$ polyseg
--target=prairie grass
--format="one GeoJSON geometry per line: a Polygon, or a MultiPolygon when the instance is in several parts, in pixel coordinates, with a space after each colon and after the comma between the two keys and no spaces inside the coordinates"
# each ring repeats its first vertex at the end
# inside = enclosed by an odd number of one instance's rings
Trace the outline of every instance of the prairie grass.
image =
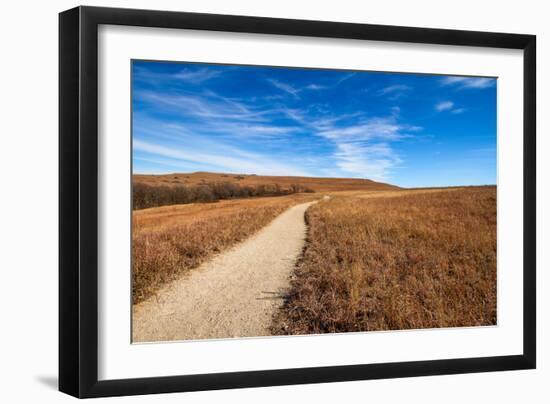
{"type": "Polygon", "coordinates": [[[364,191],[396,190],[400,189],[399,187],[366,179],[350,178],[299,177],[295,176],[274,176],[220,173],[204,172],[196,172],[192,173],[180,173],[157,175],[133,174],[133,184],[142,184],[156,187],[160,186],[165,187],[174,187],[183,186],[187,187],[200,186],[219,183],[238,185],[242,189],[252,188],[256,190],[260,187],[264,187],[271,188],[275,186],[287,190],[295,186],[303,187],[316,192],[326,192],[359,190],[364,191]]]}
{"type": "Polygon", "coordinates": [[[274,334],[301,334],[492,325],[496,323],[496,187],[479,187],[437,192],[400,191],[401,195],[375,196],[336,196],[312,206],[305,215],[309,226],[308,242],[296,270],[286,302],[274,322],[273,330],[274,334]]]}
{"type": "Polygon", "coordinates": [[[132,248],[132,286],[133,304],[137,303],[151,296],[165,284],[177,278],[193,268],[197,267],[215,254],[245,239],[267,224],[279,214],[293,205],[315,199],[313,195],[296,194],[287,196],[225,201],[214,203],[204,203],[167,206],[133,211],[132,248]]]}

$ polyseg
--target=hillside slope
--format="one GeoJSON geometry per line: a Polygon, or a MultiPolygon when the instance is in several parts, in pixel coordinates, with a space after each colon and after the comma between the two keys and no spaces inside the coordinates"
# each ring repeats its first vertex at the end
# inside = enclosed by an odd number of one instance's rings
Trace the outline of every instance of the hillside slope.
{"type": "Polygon", "coordinates": [[[211,173],[209,172],[195,172],[193,173],[179,173],[159,175],[154,175],[134,174],[133,179],[134,183],[139,183],[157,186],[162,185],[167,186],[190,185],[198,185],[207,183],[226,182],[237,184],[243,186],[251,186],[277,184],[285,189],[293,184],[297,184],[311,189],[317,192],[364,190],[396,190],[401,188],[396,186],[366,179],[350,178],[295,177],[293,176],[268,176],[237,174],[211,173]]]}

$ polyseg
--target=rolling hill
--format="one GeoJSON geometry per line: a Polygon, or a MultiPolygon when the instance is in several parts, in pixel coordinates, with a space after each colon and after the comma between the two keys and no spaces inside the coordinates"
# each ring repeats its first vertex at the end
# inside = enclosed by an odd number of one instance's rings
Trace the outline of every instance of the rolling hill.
{"type": "Polygon", "coordinates": [[[158,175],[140,174],[133,175],[133,180],[134,184],[144,184],[152,186],[187,186],[225,182],[246,186],[271,185],[277,184],[283,188],[287,188],[294,184],[309,188],[316,192],[355,191],[396,190],[401,188],[393,185],[374,181],[366,179],[350,178],[296,177],[298,176],[269,176],[238,174],[212,173],[210,172],[195,172],[191,173],[178,173],[158,175]]]}

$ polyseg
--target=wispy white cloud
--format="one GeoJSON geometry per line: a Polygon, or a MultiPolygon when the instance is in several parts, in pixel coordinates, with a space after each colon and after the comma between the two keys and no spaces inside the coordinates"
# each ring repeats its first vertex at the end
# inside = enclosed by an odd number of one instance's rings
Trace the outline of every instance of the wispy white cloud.
{"type": "Polygon", "coordinates": [[[304,89],[309,90],[322,90],[327,88],[327,86],[325,86],[317,84],[310,84],[305,87],[304,88],[304,89]]]}
{"type": "Polygon", "coordinates": [[[337,150],[335,154],[337,166],[345,172],[362,177],[367,177],[376,180],[386,180],[390,171],[395,167],[401,164],[402,160],[388,144],[383,142],[369,145],[350,143],[341,143],[337,144],[337,150]]]}
{"type": "Polygon", "coordinates": [[[211,119],[204,121],[190,122],[185,125],[150,117],[141,112],[135,112],[134,117],[134,137],[142,140],[149,141],[154,144],[169,145],[176,149],[210,151],[226,155],[243,154],[243,152],[236,149],[231,145],[243,145],[243,141],[258,141],[263,144],[267,141],[271,142],[273,138],[284,141],[293,128],[286,129],[275,126],[260,125],[235,121],[211,119]]]}
{"type": "Polygon", "coordinates": [[[411,90],[411,87],[407,85],[403,85],[397,84],[396,85],[392,85],[382,88],[377,92],[381,95],[385,95],[391,93],[406,91],[411,90]]]}
{"type": "Polygon", "coordinates": [[[226,99],[215,97],[210,94],[205,97],[196,95],[159,93],[155,92],[143,91],[136,94],[136,98],[158,105],[163,105],[174,109],[183,115],[189,115],[204,118],[230,119],[260,121],[264,120],[262,111],[253,111],[246,106],[235,101],[230,102],[226,99]]]}
{"type": "Polygon", "coordinates": [[[342,114],[335,116],[329,116],[324,112],[322,112],[322,118],[316,115],[312,115],[306,111],[296,108],[292,109],[292,108],[281,107],[280,111],[290,119],[295,121],[307,129],[319,132],[324,131],[329,131],[335,128],[339,122],[346,121],[357,118],[365,114],[361,112],[357,112],[342,114]]]}
{"type": "Polygon", "coordinates": [[[296,87],[282,81],[274,79],[268,79],[267,81],[272,85],[278,89],[293,96],[294,98],[299,99],[300,97],[300,93],[308,90],[312,91],[316,91],[323,90],[329,88],[328,86],[313,83],[302,87],[296,87]]]}
{"type": "MultiPolygon", "coordinates": [[[[188,161],[184,162],[180,160],[175,160],[164,156],[157,158],[144,157],[138,155],[133,157],[133,161],[140,162],[150,163],[154,166],[159,166],[169,167],[175,170],[196,171],[200,171],[204,170],[204,163],[192,163],[188,161]]],[[[156,169],[154,170],[141,170],[140,173],[143,174],[164,174],[167,172],[162,169],[156,169]]]]}
{"type": "Polygon", "coordinates": [[[286,114],[297,122],[310,128],[316,135],[328,140],[334,145],[335,149],[333,156],[336,166],[342,171],[343,175],[364,178],[369,178],[377,180],[386,180],[394,168],[401,164],[402,160],[392,146],[392,143],[413,138],[422,128],[417,126],[405,124],[398,122],[399,109],[393,108],[391,116],[366,118],[363,114],[351,114],[334,117],[317,118],[309,116],[303,111],[286,109],[286,114]]]}
{"type": "Polygon", "coordinates": [[[451,101],[441,101],[435,105],[435,110],[439,112],[449,111],[450,113],[455,114],[460,114],[464,112],[465,112],[465,108],[461,108],[455,107],[455,103],[451,101]]]}
{"type": "Polygon", "coordinates": [[[387,97],[389,101],[394,101],[405,96],[412,90],[411,86],[400,84],[395,84],[379,89],[377,93],[379,96],[383,96],[387,97]]]}
{"type": "Polygon", "coordinates": [[[419,132],[422,128],[410,125],[399,124],[394,116],[388,117],[376,117],[367,119],[351,125],[334,127],[329,130],[320,131],[319,134],[324,137],[330,139],[348,142],[376,140],[391,141],[397,141],[412,137],[414,132],[419,132]]]}
{"type": "MultiPolygon", "coordinates": [[[[310,168],[305,162],[308,156],[307,145],[300,141],[301,136],[290,136],[296,134],[305,134],[310,147],[317,140],[325,150],[321,158],[317,155],[313,168],[315,173],[330,173],[334,175],[387,180],[391,177],[392,171],[403,162],[394,143],[417,137],[422,128],[402,122],[399,106],[388,107],[391,112],[386,116],[372,116],[360,109],[338,114],[317,104],[310,104],[306,107],[293,107],[274,101],[270,102],[263,99],[251,99],[222,96],[208,89],[193,93],[167,90],[162,92],[142,90],[135,94],[138,99],[156,107],[160,106],[174,116],[175,123],[183,116],[187,120],[184,126],[167,122],[141,124],[134,136],[134,150],[139,153],[138,157],[153,160],[165,159],[171,167],[195,167],[203,163],[205,169],[238,173],[254,173],[268,175],[312,175],[307,172],[310,168]],[[273,150],[284,150],[284,158],[273,153],[255,152],[249,153],[244,150],[264,150],[268,143],[273,150]],[[289,141],[297,148],[288,155],[289,141]]],[[[326,90],[326,86],[314,83],[299,87],[269,78],[269,84],[299,100],[301,92],[326,90]]],[[[413,88],[403,85],[393,85],[380,90],[379,95],[394,97],[413,88]]],[[[353,73],[343,77],[353,78],[353,73]]]]}
{"type": "Polygon", "coordinates": [[[489,78],[475,77],[466,77],[452,76],[448,76],[441,79],[441,84],[445,86],[453,86],[459,89],[482,89],[492,87],[496,84],[496,79],[489,78]]]}
{"type": "Polygon", "coordinates": [[[235,139],[244,139],[244,138],[261,140],[270,139],[274,139],[283,142],[288,141],[288,136],[302,130],[300,127],[292,126],[287,126],[259,123],[261,124],[226,121],[212,121],[212,122],[201,124],[197,129],[203,132],[216,133],[235,139]]]}
{"type": "Polygon", "coordinates": [[[177,73],[173,75],[174,78],[196,84],[200,84],[208,80],[212,79],[221,75],[223,71],[219,70],[214,70],[210,68],[206,68],[192,69],[186,68],[177,73]]]}
{"type": "Polygon", "coordinates": [[[440,112],[453,109],[454,105],[455,104],[451,101],[443,101],[436,104],[435,109],[440,112]]]}
{"type": "MultiPolygon", "coordinates": [[[[430,182],[425,178],[417,181],[411,171],[401,169],[405,164],[412,169],[431,147],[425,147],[418,142],[438,142],[446,139],[445,128],[452,127],[454,133],[473,123],[482,125],[490,116],[489,103],[474,96],[495,87],[496,80],[484,78],[432,76],[428,77],[388,76],[389,82],[381,82],[380,75],[346,71],[287,73],[275,69],[237,68],[190,64],[158,65],[135,63],[134,67],[133,118],[134,160],[136,173],[154,169],[163,172],[208,171],[281,175],[303,175],[368,178],[406,185],[430,182]],[[464,112],[473,118],[467,122],[461,119],[464,112]],[[422,122],[426,129],[416,126],[413,122],[422,122]],[[433,122],[428,118],[437,114],[439,119],[433,122]],[[246,80],[246,89],[236,84],[246,80]]],[[[494,143],[494,133],[469,128],[464,136],[472,138],[471,146],[456,151],[457,155],[467,155],[468,161],[489,159],[495,152],[469,151],[494,143]]],[[[443,142],[437,146],[445,156],[452,156],[443,142]]],[[[435,159],[438,151],[429,153],[435,159]]],[[[438,172],[433,177],[446,175],[438,172]]]]}
{"type": "Polygon", "coordinates": [[[192,144],[185,148],[177,148],[152,143],[136,138],[133,141],[133,147],[134,151],[146,153],[158,157],[171,159],[173,164],[185,164],[189,163],[194,164],[198,163],[203,165],[207,164],[214,168],[225,172],[240,173],[252,173],[264,175],[291,175],[306,176],[311,175],[300,168],[278,162],[273,160],[267,155],[242,151],[236,148],[232,148],[232,153],[227,153],[227,150],[214,151],[207,153],[193,149],[192,144]]]}
{"type": "Polygon", "coordinates": [[[396,118],[397,117],[399,116],[401,112],[401,108],[398,106],[393,106],[391,109],[392,116],[396,118]]]}
{"type": "Polygon", "coordinates": [[[392,143],[412,138],[423,128],[415,126],[398,123],[396,117],[393,115],[388,117],[375,117],[344,127],[336,127],[331,130],[318,132],[320,135],[334,142],[336,146],[335,158],[336,164],[341,170],[354,176],[379,180],[386,180],[393,169],[400,164],[402,160],[392,146],[392,143]]]}
{"type": "Polygon", "coordinates": [[[149,136],[175,140],[201,133],[207,136],[217,135],[218,139],[224,138],[236,140],[242,139],[262,141],[266,140],[282,142],[286,142],[289,135],[304,130],[301,126],[273,123],[273,119],[284,114],[282,110],[269,104],[263,105],[259,103],[244,103],[237,99],[223,97],[211,92],[206,92],[202,95],[175,95],[143,92],[139,94],[139,99],[158,105],[159,104],[169,107],[171,112],[188,119],[185,125],[167,122],[152,122],[145,114],[138,112],[134,113],[139,126],[139,130],[149,136]]]}
{"type": "Polygon", "coordinates": [[[350,72],[352,73],[345,74],[338,79],[335,84],[337,86],[345,81],[349,80],[357,74],[356,72],[350,72]]]}
{"type": "MultiPolygon", "coordinates": [[[[331,83],[320,84],[318,83],[312,83],[304,86],[298,87],[292,85],[276,79],[266,79],[270,84],[288,94],[292,95],[295,99],[300,99],[300,93],[304,91],[316,91],[325,90],[337,87],[343,82],[348,80],[356,75],[356,72],[352,72],[343,75],[335,81],[331,83]]],[[[270,97],[276,97],[275,95],[270,97]]]]}
{"type": "Polygon", "coordinates": [[[224,71],[210,68],[185,68],[177,72],[169,73],[161,73],[153,71],[141,66],[133,68],[133,77],[138,80],[144,80],[150,83],[154,83],[158,84],[170,80],[172,84],[176,84],[180,81],[182,81],[186,84],[202,84],[207,81],[222,75],[224,71]]]}
{"type": "Polygon", "coordinates": [[[296,98],[299,98],[299,95],[300,89],[293,87],[293,86],[275,79],[268,79],[267,81],[275,87],[289,94],[290,94],[296,98]]]}

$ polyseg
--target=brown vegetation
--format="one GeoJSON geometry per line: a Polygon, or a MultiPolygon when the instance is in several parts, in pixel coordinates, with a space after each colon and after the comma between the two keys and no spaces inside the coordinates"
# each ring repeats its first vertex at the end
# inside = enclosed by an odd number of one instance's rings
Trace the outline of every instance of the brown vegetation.
{"type": "Polygon", "coordinates": [[[133,209],[141,209],[161,206],[202,202],[213,202],[221,200],[243,198],[273,196],[280,196],[298,193],[311,193],[315,191],[299,184],[291,184],[287,187],[283,188],[278,184],[263,184],[252,186],[243,186],[229,182],[220,182],[204,183],[197,185],[180,185],[178,182],[176,186],[158,185],[150,185],[146,183],[136,182],[133,186],[132,197],[133,195],[133,209]]]}
{"type": "Polygon", "coordinates": [[[315,195],[298,194],[289,196],[234,200],[211,203],[167,206],[133,211],[132,254],[133,303],[137,303],[152,295],[164,284],[180,276],[190,269],[195,268],[218,252],[229,247],[246,238],[267,224],[274,218],[288,208],[296,204],[315,199],[315,195]]]}
{"type": "Polygon", "coordinates": [[[496,324],[496,187],[480,187],[440,192],[401,191],[400,196],[379,194],[375,197],[340,196],[320,202],[310,208],[306,215],[310,227],[306,249],[297,267],[291,290],[273,328],[275,334],[303,334],[337,332],[492,325],[496,324]]]}
{"type": "Polygon", "coordinates": [[[160,175],[145,175],[137,174],[133,176],[133,180],[134,184],[144,184],[157,186],[162,185],[169,187],[174,187],[178,185],[183,185],[187,186],[209,184],[222,182],[236,184],[242,187],[271,186],[277,185],[284,189],[290,189],[292,185],[298,185],[312,190],[316,192],[325,192],[361,190],[361,191],[384,190],[397,190],[399,187],[366,179],[350,178],[328,178],[306,177],[284,176],[270,176],[201,172],[195,172],[193,173],[180,173],[160,175]]]}

